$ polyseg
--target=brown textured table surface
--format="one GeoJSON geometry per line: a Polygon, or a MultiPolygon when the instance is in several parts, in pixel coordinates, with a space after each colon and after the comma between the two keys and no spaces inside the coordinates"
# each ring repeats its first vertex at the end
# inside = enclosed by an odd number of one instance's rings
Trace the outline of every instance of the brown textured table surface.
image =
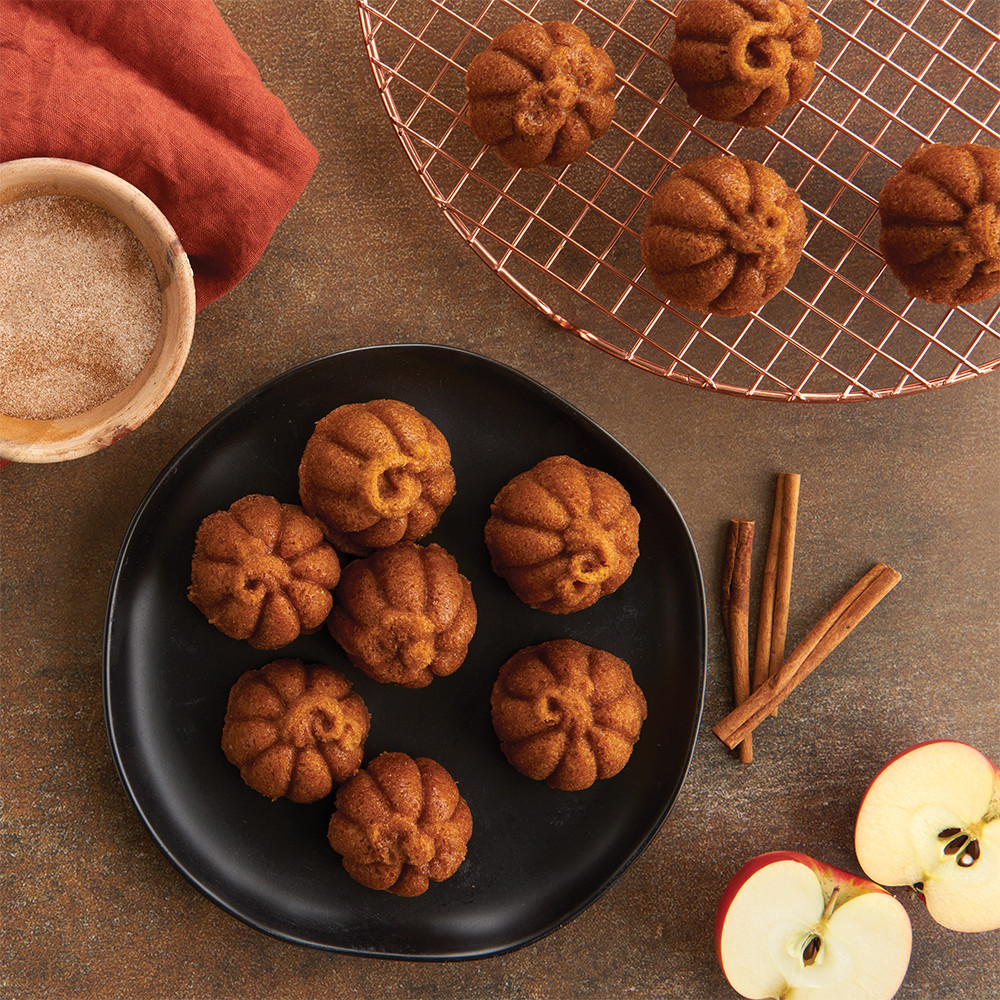
{"type": "MultiPolygon", "coordinates": [[[[502,285],[464,246],[433,207],[392,132],[368,69],[354,2],[303,3],[223,0],[221,12],[265,79],[321,153],[317,172],[255,269],[237,289],[199,315],[191,358],[172,395],[146,426],[102,453],[62,465],[8,467],[2,471],[2,591],[4,912],[0,994],[13,998],[614,997],[726,998],[734,995],[717,967],[711,938],[716,905],[729,876],[760,851],[788,847],[855,871],[853,820],[866,782],[889,756],[919,740],[951,736],[999,758],[1000,683],[1000,375],[887,402],[806,407],[745,401],[671,383],[618,362],[556,327],[502,285]],[[521,951],[463,963],[410,963],[351,957],[283,943],[246,926],[205,899],[159,852],[125,797],[109,751],[102,713],[101,646],[108,587],[119,546],[135,508],[163,465],[208,420],[257,385],[302,362],[353,346],[421,341],[462,347],[515,367],[560,394],[615,436],[659,478],[684,514],[700,556],[708,595],[709,652],[704,716],[689,776],[669,817],[649,847],[607,893],[570,924],[521,951]],[[757,763],[743,767],[710,732],[733,698],[717,600],[725,525],[734,516],[768,524],[775,474],[782,469],[803,474],[790,636],[793,642],[863,570],[880,558],[902,572],[902,583],[757,735],[757,763]]],[[[1000,936],[955,934],[936,927],[918,901],[899,893],[915,927],[912,961],[900,998],[1000,998],[1000,936]]]]}

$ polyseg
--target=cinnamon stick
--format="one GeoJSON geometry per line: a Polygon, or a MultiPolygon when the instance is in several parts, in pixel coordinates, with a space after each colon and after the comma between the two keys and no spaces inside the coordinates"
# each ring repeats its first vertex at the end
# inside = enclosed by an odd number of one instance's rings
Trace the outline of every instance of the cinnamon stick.
{"type": "Polygon", "coordinates": [[[770,677],[777,673],[783,663],[787,631],[798,506],[801,478],[798,473],[780,473],[777,478],[770,533],[762,577],[753,673],[753,688],[757,689],[770,677]]]}
{"type": "Polygon", "coordinates": [[[778,672],[784,661],[794,555],[797,513],[801,476],[793,473],[781,473],[779,479],[783,484],[774,601],[768,676],[772,676],[778,672]]]}
{"type": "Polygon", "coordinates": [[[777,479],[770,531],[761,581],[761,589],[753,670],[753,689],[759,688],[767,679],[769,666],[778,556],[781,530],[781,511],[784,486],[783,476],[779,475],[777,479]]]}
{"type": "Polygon", "coordinates": [[[796,648],[779,670],[713,728],[713,732],[732,749],[739,744],[828,656],[899,581],[901,574],[882,563],[877,563],[833,605],[796,648]]]}
{"type": "MultiPolygon", "coordinates": [[[[722,614],[730,655],[735,702],[738,706],[750,696],[749,632],[750,575],[752,544],[755,525],[753,521],[731,520],[729,524],[723,570],[722,591],[722,614]]],[[[739,744],[740,762],[751,763],[753,759],[752,737],[748,737],[739,744]]]]}

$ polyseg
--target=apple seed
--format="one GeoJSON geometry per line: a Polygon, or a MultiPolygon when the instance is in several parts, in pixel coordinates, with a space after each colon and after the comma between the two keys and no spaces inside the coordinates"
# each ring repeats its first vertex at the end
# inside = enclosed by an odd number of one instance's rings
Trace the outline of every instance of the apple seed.
{"type": "Polygon", "coordinates": [[[963,833],[951,840],[944,848],[943,852],[947,857],[955,854],[965,845],[968,840],[968,836],[964,834],[963,833]]]}
{"type": "Polygon", "coordinates": [[[955,859],[958,865],[965,868],[971,867],[980,857],[980,847],[977,839],[964,832],[960,828],[950,827],[941,831],[938,835],[938,840],[949,840],[943,848],[943,854],[947,857],[958,855],[955,859]]]}
{"type": "Polygon", "coordinates": [[[957,858],[957,864],[966,868],[970,867],[979,859],[980,851],[978,840],[971,840],[966,848],[957,858]]]}
{"type": "MultiPolygon", "coordinates": [[[[802,950],[802,957],[803,965],[808,967],[814,964],[820,952],[822,945],[822,939],[819,934],[814,933],[809,936],[802,950]]],[[[826,904],[820,919],[821,925],[825,926],[837,904],[837,900],[840,892],[840,886],[835,886],[826,904]]]]}
{"type": "Polygon", "coordinates": [[[807,942],[802,951],[802,956],[803,964],[808,967],[814,963],[819,953],[822,942],[818,935],[812,935],[807,942]]]}

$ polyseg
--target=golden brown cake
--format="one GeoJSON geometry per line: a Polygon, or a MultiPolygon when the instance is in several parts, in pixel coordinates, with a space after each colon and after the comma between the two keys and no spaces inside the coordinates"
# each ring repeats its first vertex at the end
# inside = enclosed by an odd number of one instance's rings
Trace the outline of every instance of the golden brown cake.
{"type": "Polygon", "coordinates": [[[324,623],[332,607],[331,591],[340,579],[340,563],[336,552],[325,540],[320,526],[298,506],[280,502],[272,497],[253,494],[235,501],[227,511],[218,511],[205,518],[197,530],[188,597],[215,627],[231,638],[248,640],[257,649],[276,649],[295,640],[299,635],[314,632],[324,623]]]}
{"type": "Polygon", "coordinates": [[[676,16],[674,40],[667,55],[674,77],[694,111],[711,119],[755,127],[770,124],[788,104],[797,102],[809,91],[822,44],[821,33],[804,0],[687,0],[676,16]]]}
{"type": "Polygon", "coordinates": [[[242,674],[230,691],[222,738],[222,748],[228,760],[238,768],[247,785],[273,800],[283,796],[299,804],[318,801],[360,768],[371,717],[363,701],[340,670],[322,665],[307,666],[295,659],[281,659],[242,674]]]}
{"type": "Polygon", "coordinates": [[[455,559],[439,545],[419,546],[408,541],[347,564],[335,594],[336,603],[328,624],[331,633],[357,667],[377,681],[415,688],[427,686],[436,676],[446,676],[457,670],[464,660],[477,623],[477,611],[469,581],[460,574],[455,559]]]}
{"type": "Polygon", "coordinates": [[[531,607],[554,614],[570,613],[592,606],[600,597],[616,590],[629,576],[637,558],[639,516],[623,486],[608,473],[585,466],[567,455],[549,457],[507,483],[494,498],[484,534],[494,572],[503,577],[517,596],[531,607]]]}
{"type": "Polygon", "coordinates": [[[338,790],[335,811],[329,823],[328,840],[335,851],[342,855],[343,865],[349,875],[364,886],[406,897],[421,895],[432,881],[441,881],[453,875],[465,859],[468,840],[472,832],[472,815],[449,772],[437,762],[423,756],[415,759],[403,753],[382,753],[338,790]]]}
{"type": "Polygon", "coordinates": [[[615,69],[605,50],[592,46],[585,31],[567,22],[553,21],[540,24],[525,22],[500,31],[486,50],[473,57],[466,75],[469,121],[475,135],[484,143],[495,148],[503,163],[513,168],[529,168],[544,165],[559,168],[576,161],[586,153],[592,141],[606,134],[615,113],[615,69]]]}
{"type": "Polygon", "coordinates": [[[800,198],[774,170],[754,161],[726,155],[711,155],[691,161],[673,173],[656,189],[641,237],[641,255],[647,271],[664,296],[674,304],[706,313],[743,315],[756,311],[785,287],[795,270],[805,243],[806,221],[800,198]]]}
{"type": "Polygon", "coordinates": [[[570,639],[557,639],[521,650],[502,665],[491,695],[492,721],[504,755],[520,773],[560,790],[583,790],[598,780],[617,775],[629,760],[647,713],[645,698],[626,662],[614,655],[570,639]]]}
{"type": "Polygon", "coordinates": [[[882,226],[880,248],[891,270],[911,295],[928,301],[952,306],[982,301],[1000,290],[1000,150],[975,144],[932,144],[914,153],[885,185],[880,195],[879,208],[882,226]]]}
{"type": "Polygon", "coordinates": [[[329,540],[339,551],[363,556],[402,540],[415,541],[430,532],[455,494],[455,480],[448,443],[437,427],[410,405],[396,400],[382,399],[340,406],[319,421],[306,446],[299,467],[300,496],[304,509],[319,520],[329,540]]]}

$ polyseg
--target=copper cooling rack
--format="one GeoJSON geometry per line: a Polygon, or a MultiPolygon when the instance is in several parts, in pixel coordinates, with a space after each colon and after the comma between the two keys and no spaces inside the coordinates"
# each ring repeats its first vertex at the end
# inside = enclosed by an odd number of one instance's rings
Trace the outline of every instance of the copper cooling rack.
{"type": "Polygon", "coordinates": [[[360,21],[378,89],[403,147],[435,202],[465,241],[505,282],[557,323],[619,359],[672,380],[741,396],[788,401],[836,401],[897,396],[960,382],[1000,368],[1000,304],[995,297],[974,306],[948,309],[908,297],[878,254],[878,196],[884,183],[919,145],[931,141],[1000,144],[1000,4],[995,0],[813,0],[810,6],[824,36],[813,92],[766,128],[743,129],[697,117],[672,79],[666,59],[679,1],[635,0],[359,0],[360,21]],[[675,167],[709,152],[725,152],[766,162],[798,190],[810,228],[803,257],[787,289],[750,317],[705,316],[666,304],[642,268],[638,240],[652,191],[675,167]],[[509,170],[474,137],[465,119],[464,73],[470,61],[499,30],[522,19],[575,21],[612,56],[618,75],[616,122],[585,158],[558,172],[509,170]]]}

